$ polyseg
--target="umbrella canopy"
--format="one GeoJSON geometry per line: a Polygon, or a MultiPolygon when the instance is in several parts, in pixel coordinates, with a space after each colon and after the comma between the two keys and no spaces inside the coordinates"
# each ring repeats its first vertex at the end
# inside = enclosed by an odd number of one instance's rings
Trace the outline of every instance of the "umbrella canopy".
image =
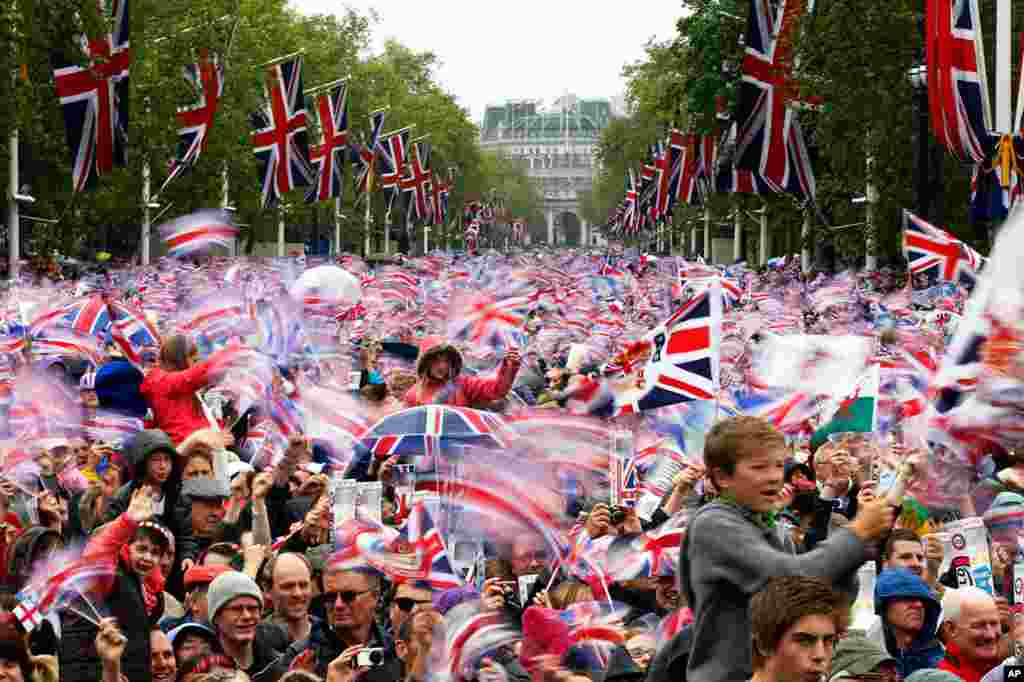
{"type": "Polygon", "coordinates": [[[362,299],[361,285],[359,278],[340,267],[329,265],[324,265],[309,269],[302,273],[289,289],[289,293],[296,301],[310,305],[324,304],[345,307],[351,307],[362,299]]]}
{"type": "Polygon", "coordinates": [[[512,435],[506,429],[504,420],[497,414],[465,408],[437,405],[428,405],[406,409],[383,418],[369,429],[362,437],[362,445],[376,456],[433,454],[457,446],[506,448],[512,435]]]}

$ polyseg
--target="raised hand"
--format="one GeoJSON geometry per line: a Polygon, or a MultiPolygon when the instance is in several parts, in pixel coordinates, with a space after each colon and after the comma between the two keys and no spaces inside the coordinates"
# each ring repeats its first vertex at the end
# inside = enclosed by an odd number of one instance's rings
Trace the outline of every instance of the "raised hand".
{"type": "Polygon", "coordinates": [[[128,518],[136,523],[141,523],[150,519],[154,513],[154,506],[152,494],[147,487],[141,487],[132,494],[128,508],[126,512],[128,518]]]}

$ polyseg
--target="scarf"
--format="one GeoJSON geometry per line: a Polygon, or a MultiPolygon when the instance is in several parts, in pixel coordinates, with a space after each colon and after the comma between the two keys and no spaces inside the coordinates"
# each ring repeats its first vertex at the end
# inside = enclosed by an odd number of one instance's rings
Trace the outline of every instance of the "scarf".
{"type": "Polygon", "coordinates": [[[715,501],[728,505],[740,511],[742,515],[763,530],[775,530],[778,518],[778,511],[756,512],[737,502],[733,494],[727,491],[720,494],[715,501]]]}

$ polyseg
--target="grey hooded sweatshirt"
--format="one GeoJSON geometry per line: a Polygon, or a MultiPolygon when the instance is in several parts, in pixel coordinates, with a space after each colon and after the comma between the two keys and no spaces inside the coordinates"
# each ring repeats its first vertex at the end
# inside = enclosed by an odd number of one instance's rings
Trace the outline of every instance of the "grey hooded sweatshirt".
{"type": "Polygon", "coordinates": [[[693,637],[686,678],[688,682],[733,682],[750,679],[753,673],[749,601],[772,577],[787,576],[820,577],[839,586],[855,578],[855,571],[867,558],[865,546],[854,533],[844,528],[837,530],[811,552],[797,555],[787,548],[776,529],[763,529],[754,523],[752,513],[735,505],[713,502],[699,509],[691,521],[680,554],[680,581],[694,613],[693,637]]]}

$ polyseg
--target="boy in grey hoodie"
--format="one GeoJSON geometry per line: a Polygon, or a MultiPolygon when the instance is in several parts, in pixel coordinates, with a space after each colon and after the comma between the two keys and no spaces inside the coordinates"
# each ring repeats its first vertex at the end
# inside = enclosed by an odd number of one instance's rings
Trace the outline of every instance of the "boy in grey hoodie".
{"type": "Polygon", "coordinates": [[[687,682],[734,682],[750,679],[753,673],[749,606],[751,597],[775,576],[819,577],[837,584],[852,579],[857,568],[868,558],[866,545],[882,537],[892,527],[895,511],[883,500],[875,500],[865,493],[856,518],[846,527],[836,531],[809,553],[797,555],[787,550],[775,526],[775,513],[780,506],[785,458],[789,455],[783,436],[767,421],[753,417],[737,417],[716,423],[705,440],[704,462],[713,483],[722,496],[698,510],[690,522],[680,556],[680,580],[694,612],[693,641],[687,672],[687,682]]]}

